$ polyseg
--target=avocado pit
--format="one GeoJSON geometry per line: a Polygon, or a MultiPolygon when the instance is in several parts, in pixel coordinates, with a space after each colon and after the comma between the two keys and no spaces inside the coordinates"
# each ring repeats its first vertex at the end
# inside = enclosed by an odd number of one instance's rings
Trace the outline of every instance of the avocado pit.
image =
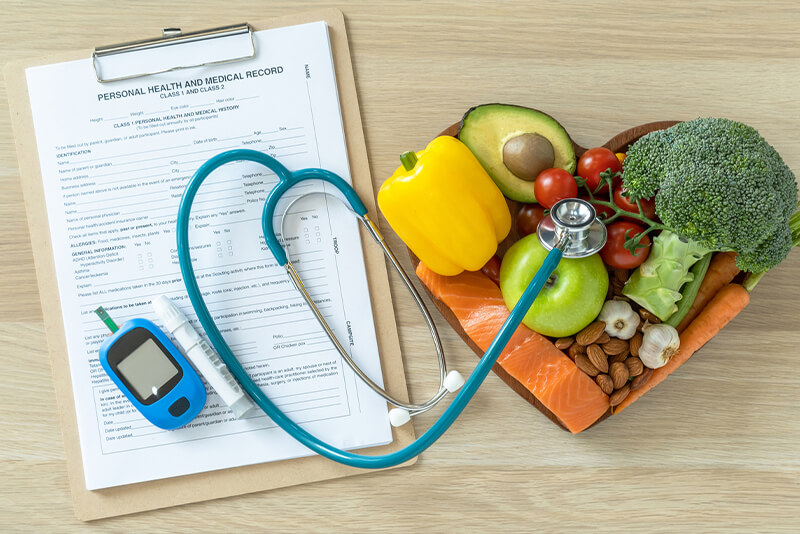
{"type": "Polygon", "coordinates": [[[550,141],[543,136],[535,133],[526,133],[509,138],[503,146],[503,162],[510,172],[520,179],[527,181],[534,181],[543,170],[553,167],[555,159],[554,149],[550,141]]]}

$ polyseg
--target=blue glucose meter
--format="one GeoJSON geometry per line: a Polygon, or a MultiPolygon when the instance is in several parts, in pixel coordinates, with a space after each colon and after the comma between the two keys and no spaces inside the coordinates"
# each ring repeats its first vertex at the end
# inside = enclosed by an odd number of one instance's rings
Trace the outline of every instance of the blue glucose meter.
{"type": "Polygon", "coordinates": [[[206,390],[200,377],[182,354],[162,331],[150,321],[140,318],[129,320],[118,327],[100,307],[96,312],[112,330],[112,334],[103,343],[99,352],[99,358],[104,370],[135,407],[153,424],[159,428],[171,430],[187,424],[202,410],[206,401],[206,390]]]}

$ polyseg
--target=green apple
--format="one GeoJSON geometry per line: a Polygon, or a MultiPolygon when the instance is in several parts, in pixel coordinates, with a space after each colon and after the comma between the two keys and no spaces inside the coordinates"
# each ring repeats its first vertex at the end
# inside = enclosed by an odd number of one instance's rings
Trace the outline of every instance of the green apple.
{"type": "MultiPolygon", "coordinates": [[[[554,337],[564,337],[573,335],[589,324],[599,315],[607,293],[609,281],[608,274],[600,256],[596,254],[583,258],[563,258],[523,319],[523,324],[541,334],[554,337]]],[[[510,310],[516,304],[548,254],[535,233],[519,240],[507,251],[502,260],[500,275],[500,286],[506,305],[510,310]]]]}

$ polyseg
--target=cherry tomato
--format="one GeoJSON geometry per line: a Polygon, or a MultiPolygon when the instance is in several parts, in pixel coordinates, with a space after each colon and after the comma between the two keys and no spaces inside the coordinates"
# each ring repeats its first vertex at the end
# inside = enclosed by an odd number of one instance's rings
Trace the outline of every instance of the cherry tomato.
{"type": "Polygon", "coordinates": [[[550,208],[559,201],[568,198],[575,198],[577,195],[577,184],[573,176],[568,171],[558,168],[550,168],[543,171],[538,175],[534,183],[534,194],[538,203],[546,208],[550,208]]]}
{"type": "MultiPolygon", "coordinates": [[[[604,220],[608,219],[616,213],[612,208],[592,202],[588,196],[582,196],[581,198],[586,201],[591,203],[595,209],[597,216],[604,220]]],[[[608,199],[603,198],[604,201],[608,201],[608,199]]]]}
{"type": "Polygon", "coordinates": [[[637,224],[625,221],[618,221],[611,224],[607,227],[608,236],[606,244],[600,251],[600,255],[604,263],[614,268],[621,269],[632,269],[643,263],[648,256],[650,241],[649,236],[645,236],[639,240],[639,243],[648,245],[648,248],[637,249],[635,257],[631,252],[624,248],[624,244],[627,239],[634,236],[639,233],[644,231],[643,227],[637,224]]]}
{"type": "Polygon", "coordinates": [[[517,227],[521,237],[537,232],[538,223],[545,217],[544,208],[537,204],[527,204],[522,207],[517,216],[517,227]]]}
{"type": "MultiPolygon", "coordinates": [[[[615,187],[613,195],[615,205],[624,210],[633,213],[639,213],[639,209],[635,202],[633,202],[627,197],[622,194],[626,191],[623,184],[620,184],[615,187]]],[[[652,199],[642,199],[639,201],[641,205],[643,215],[652,220],[656,220],[655,204],[655,200],[651,198],[652,199]]]]}
{"type": "MultiPolygon", "coordinates": [[[[577,171],[578,175],[586,180],[588,187],[593,193],[601,182],[600,174],[609,169],[613,172],[622,172],[622,165],[615,153],[606,148],[599,147],[587,150],[578,160],[577,171]]],[[[600,191],[608,191],[605,185],[600,191]]]]}
{"type": "Polygon", "coordinates": [[[481,272],[493,281],[499,287],[500,283],[499,278],[500,274],[501,260],[496,254],[481,268],[481,272]]]}

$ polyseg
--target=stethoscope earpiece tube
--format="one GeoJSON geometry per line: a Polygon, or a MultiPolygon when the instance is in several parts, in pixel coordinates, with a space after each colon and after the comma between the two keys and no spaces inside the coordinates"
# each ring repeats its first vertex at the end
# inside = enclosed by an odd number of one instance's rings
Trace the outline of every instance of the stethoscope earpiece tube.
{"type": "MultiPolygon", "coordinates": [[[[227,163],[245,160],[263,164],[277,174],[280,182],[269,195],[262,220],[268,245],[273,239],[278,248],[269,247],[281,265],[290,265],[273,231],[267,231],[266,220],[271,224],[278,199],[291,186],[304,179],[315,178],[330,182],[344,194],[354,211],[365,218],[367,210],[349,184],[335,174],[319,169],[307,169],[292,173],[271,156],[253,150],[233,150],[218,155],[203,164],[189,181],[180,203],[177,220],[177,247],[179,264],[188,296],[200,322],[213,346],[239,383],[266,415],[290,435],[311,450],[334,461],[360,468],[387,468],[403,463],[419,455],[443,435],[463,411],[485,379],[536,298],[561,260],[563,247],[568,241],[565,237],[549,252],[540,268],[501,327],[488,349],[451,403],[436,422],[416,440],[400,450],[385,455],[369,456],[348,452],[333,446],[310,434],[281,411],[251,378],[235,356],[217,328],[201,294],[195,275],[189,248],[189,227],[191,208],[200,185],[217,168],[227,163]]],[[[449,387],[455,387],[461,376],[451,375],[449,387]]],[[[397,261],[389,250],[390,260],[397,261]]],[[[402,273],[405,282],[410,285],[408,278],[402,273]]]]}

